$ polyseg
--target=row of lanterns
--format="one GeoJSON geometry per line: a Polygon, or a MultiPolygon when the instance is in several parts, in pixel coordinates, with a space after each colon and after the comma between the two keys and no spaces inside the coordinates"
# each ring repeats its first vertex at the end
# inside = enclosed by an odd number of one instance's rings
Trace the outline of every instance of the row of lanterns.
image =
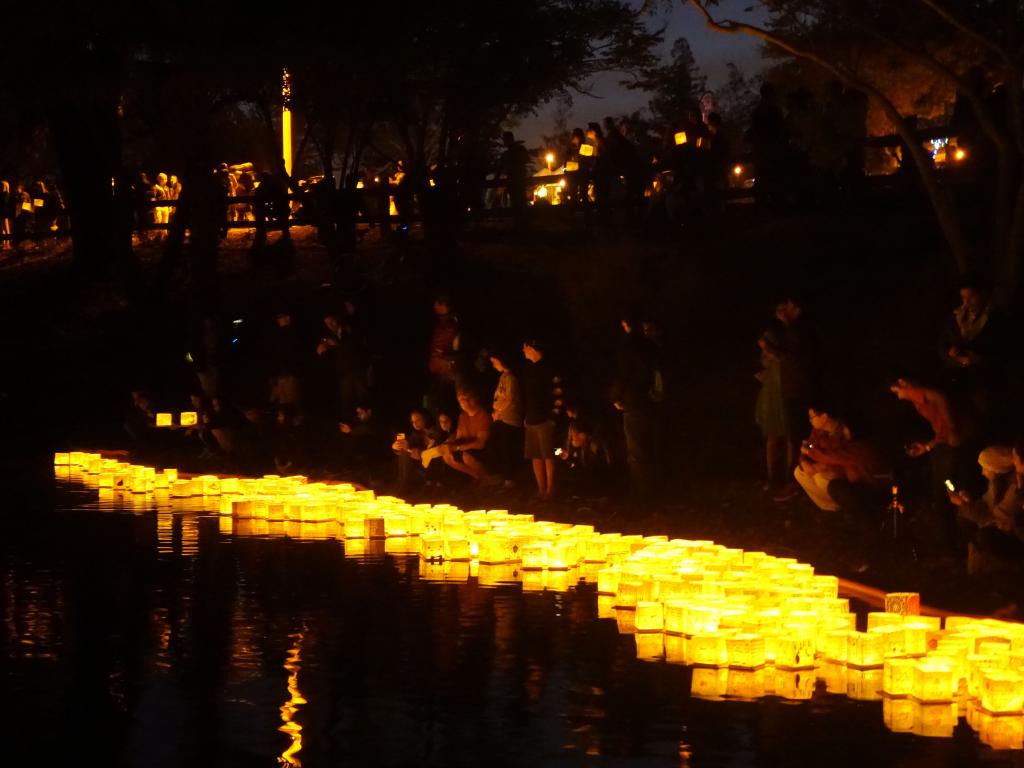
{"type": "Polygon", "coordinates": [[[154,495],[206,510],[216,504],[225,533],[344,539],[346,554],[387,553],[419,555],[421,577],[434,580],[465,580],[474,576],[482,586],[517,581],[527,590],[568,590],[582,579],[597,583],[599,617],[617,621],[620,632],[634,634],[638,658],[690,665],[693,695],[710,698],[756,699],[769,694],[795,699],[809,699],[820,679],[827,690],[863,700],[882,700],[885,724],[893,730],[947,737],[962,716],[988,745],[1021,750],[1024,739],[1024,624],[988,619],[922,616],[917,593],[889,593],[883,611],[868,613],[862,630],[846,598],[839,597],[839,580],[794,559],[726,547],[710,541],[597,532],[592,526],[538,521],[531,515],[498,510],[463,511],[451,505],[414,504],[342,483],[310,482],[303,476],[248,478],[207,475],[184,477],[174,470],[133,465],[93,453],[71,452],[53,456],[58,472],[105,492],[152,506],[154,495]]]}

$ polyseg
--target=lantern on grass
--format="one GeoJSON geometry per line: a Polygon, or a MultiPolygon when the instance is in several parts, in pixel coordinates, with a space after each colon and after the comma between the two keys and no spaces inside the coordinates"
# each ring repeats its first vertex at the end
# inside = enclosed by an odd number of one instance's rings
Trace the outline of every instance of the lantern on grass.
{"type": "Polygon", "coordinates": [[[1020,714],[1024,705],[1024,678],[1016,672],[1002,670],[985,672],[983,675],[981,705],[987,711],[994,714],[1020,714]]]}
{"type": "Polygon", "coordinates": [[[728,662],[730,667],[751,669],[763,666],[766,662],[765,641],[763,635],[752,633],[739,633],[726,639],[728,662]]]}
{"type": "Polygon", "coordinates": [[[155,427],[169,427],[173,425],[173,414],[160,412],[155,414],[155,427]]]}
{"type": "Polygon", "coordinates": [[[921,702],[941,702],[952,701],[956,690],[956,685],[952,668],[947,664],[939,660],[926,659],[914,661],[913,684],[912,695],[921,702]]]}
{"type": "Polygon", "coordinates": [[[883,667],[883,684],[882,689],[888,696],[910,696],[914,691],[916,661],[912,659],[894,657],[885,659],[883,667]]]}
{"type": "Polygon", "coordinates": [[[195,426],[199,420],[196,412],[181,412],[179,416],[179,422],[181,426],[195,426]]]}
{"type": "Polygon", "coordinates": [[[638,633],[634,637],[636,645],[636,653],[638,659],[648,661],[657,661],[662,659],[664,655],[664,644],[663,640],[664,636],[659,632],[638,633]]]}
{"type": "Polygon", "coordinates": [[[846,662],[851,666],[860,668],[881,667],[884,659],[883,650],[883,636],[875,632],[867,632],[849,631],[847,635],[847,655],[846,662]]]}
{"type": "Polygon", "coordinates": [[[893,698],[886,695],[883,699],[883,720],[887,728],[895,733],[907,733],[912,732],[914,728],[915,702],[908,698],[893,698]]]}

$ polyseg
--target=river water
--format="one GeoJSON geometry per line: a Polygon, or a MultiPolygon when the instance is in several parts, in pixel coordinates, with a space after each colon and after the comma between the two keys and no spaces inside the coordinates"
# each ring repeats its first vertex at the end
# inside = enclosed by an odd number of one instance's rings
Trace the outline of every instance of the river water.
{"type": "Polygon", "coordinates": [[[46,765],[90,761],[107,766],[456,766],[915,765],[1016,764],[1022,753],[992,750],[961,719],[947,738],[893,732],[885,723],[910,718],[877,700],[858,701],[836,691],[870,685],[822,668],[813,675],[729,674],[672,663],[674,640],[635,639],[623,617],[601,605],[592,584],[501,583],[509,574],[423,568],[419,558],[361,545],[240,530],[196,501],[174,503],[105,496],[69,483],[14,481],[2,523],[4,724],[7,764],[46,765]]]}

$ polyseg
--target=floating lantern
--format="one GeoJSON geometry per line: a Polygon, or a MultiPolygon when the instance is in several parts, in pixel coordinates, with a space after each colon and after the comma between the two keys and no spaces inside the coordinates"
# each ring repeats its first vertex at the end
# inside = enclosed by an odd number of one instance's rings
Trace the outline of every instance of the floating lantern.
{"type": "Polygon", "coordinates": [[[639,632],[633,636],[635,638],[637,658],[647,661],[654,661],[661,660],[664,655],[664,651],[663,634],[656,632],[643,633],[639,632]]]}
{"type": "Polygon", "coordinates": [[[951,703],[936,704],[922,703],[914,701],[914,726],[912,731],[915,735],[937,738],[950,738],[957,721],[957,710],[955,705],[951,703]]]}
{"type": "Polygon", "coordinates": [[[1024,706],[1024,677],[1015,672],[999,670],[984,672],[981,693],[981,705],[987,711],[994,714],[1019,714],[1024,706]]]}
{"type": "Polygon", "coordinates": [[[169,427],[173,425],[173,414],[169,413],[155,413],[155,427],[169,427]]]}
{"type": "Polygon", "coordinates": [[[883,657],[901,656],[905,655],[905,630],[903,624],[891,626],[879,626],[868,630],[868,633],[878,635],[881,639],[882,653],[883,657]]]}
{"type": "Polygon", "coordinates": [[[1018,750],[1022,748],[1022,741],[1024,741],[1024,717],[1011,715],[995,715],[979,710],[975,727],[982,742],[996,750],[1018,750]]]}
{"type": "Polygon", "coordinates": [[[845,663],[848,655],[848,639],[850,632],[849,630],[833,630],[825,633],[824,641],[824,650],[823,654],[826,659],[832,661],[845,663]]]}
{"type": "Polygon", "coordinates": [[[883,721],[890,730],[896,733],[908,733],[914,730],[915,702],[908,698],[892,698],[886,695],[883,699],[883,721]]]}
{"type": "Polygon", "coordinates": [[[888,658],[884,660],[883,673],[883,682],[882,689],[888,696],[908,696],[914,693],[915,687],[915,670],[917,665],[914,659],[900,658],[888,658]]]}
{"type": "Polygon", "coordinates": [[[694,667],[692,671],[691,684],[691,695],[700,698],[713,700],[722,698],[726,693],[728,686],[729,669],[723,667],[694,667]]]}
{"type": "Polygon", "coordinates": [[[775,665],[780,668],[791,669],[800,669],[813,668],[815,664],[815,647],[813,637],[796,632],[791,634],[782,635],[774,639],[773,646],[773,656],[775,665]]]}
{"type": "Polygon", "coordinates": [[[817,672],[818,676],[824,681],[827,693],[846,695],[848,686],[848,669],[845,664],[826,661],[818,667],[817,672]]]}
{"type": "Polygon", "coordinates": [[[873,668],[861,669],[850,667],[847,673],[847,696],[852,699],[860,701],[876,701],[881,699],[881,692],[883,673],[882,668],[873,668]]]}
{"type": "Polygon", "coordinates": [[[762,666],[766,663],[765,642],[763,635],[750,633],[740,633],[728,638],[726,642],[729,666],[741,668],[756,668],[762,666]]]}
{"type": "Polygon", "coordinates": [[[884,660],[884,638],[881,634],[874,632],[862,632],[852,631],[847,633],[847,663],[851,666],[862,668],[881,667],[884,660]]]}
{"type": "MultiPolygon", "coordinates": [[[[431,561],[438,561],[443,560],[444,554],[444,540],[442,536],[435,534],[426,534],[420,537],[420,555],[424,560],[431,561]]],[[[347,521],[345,532],[347,538],[349,534],[347,521]]]]}
{"type": "Polygon", "coordinates": [[[752,669],[739,669],[729,667],[728,672],[727,683],[725,695],[732,698],[747,700],[756,700],[762,698],[766,695],[766,676],[764,668],[752,669]]]}
{"type": "Polygon", "coordinates": [[[179,418],[179,422],[181,426],[195,426],[199,420],[196,412],[181,412],[179,418]]]}
{"type": "Polygon", "coordinates": [[[917,699],[924,702],[937,702],[952,701],[956,687],[952,668],[947,664],[937,660],[924,659],[914,662],[913,683],[913,696],[917,699]]]}
{"type": "Polygon", "coordinates": [[[913,592],[894,592],[885,594],[885,612],[889,614],[895,614],[903,616],[918,616],[920,613],[920,594],[913,592]]]}
{"type": "Polygon", "coordinates": [[[660,602],[652,601],[638,601],[636,605],[636,612],[635,625],[638,632],[661,632],[664,626],[663,607],[660,602]]]}
{"type": "Polygon", "coordinates": [[[814,672],[794,669],[776,669],[774,675],[774,694],[788,700],[810,700],[814,692],[817,678],[814,672]]]}
{"type": "Polygon", "coordinates": [[[714,632],[696,634],[688,639],[687,649],[692,663],[697,665],[716,666],[722,666],[727,664],[728,660],[727,642],[726,633],[716,631],[714,632]]]}

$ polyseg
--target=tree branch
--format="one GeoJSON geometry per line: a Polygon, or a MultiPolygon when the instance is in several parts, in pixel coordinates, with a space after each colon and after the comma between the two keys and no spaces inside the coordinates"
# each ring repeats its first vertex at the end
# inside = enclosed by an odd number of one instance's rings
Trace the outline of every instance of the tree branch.
{"type": "Polygon", "coordinates": [[[1010,53],[1000,45],[955,16],[934,0],[917,0],[931,10],[946,22],[984,47],[988,49],[1004,60],[1012,68],[1016,67],[1016,63],[1010,53]]]}
{"type": "Polygon", "coordinates": [[[864,92],[873,98],[896,128],[914,162],[939,223],[961,271],[966,271],[970,262],[968,245],[960,220],[947,192],[943,189],[936,178],[930,156],[924,151],[916,135],[894,104],[877,88],[861,79],[844,68],[826,60],[817,54],[760,27],[732,20],[716,21],[700,0],[681,0],[697,9],[709,27],[717,31],[728,34],[747,34],[758,38],[784,51],[792,56],[812,62],[829,72],[846,84],[864,92]]]}

